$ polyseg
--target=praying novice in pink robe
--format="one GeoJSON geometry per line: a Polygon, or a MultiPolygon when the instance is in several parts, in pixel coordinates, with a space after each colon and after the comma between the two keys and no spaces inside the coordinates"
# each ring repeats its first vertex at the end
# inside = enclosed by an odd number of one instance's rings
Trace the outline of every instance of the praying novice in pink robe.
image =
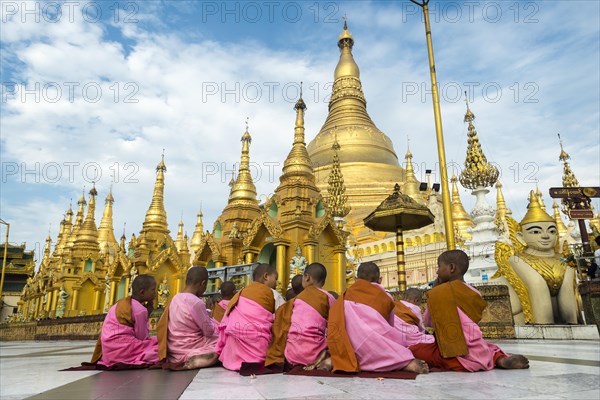
{"type": "Polygon", "coordinates": [[[392,299],[380,284],[381,280],[379,268],[374,262],[361,263],[358,269],[356,282],[335,302],[330,311],[327,340],[334,371],[356,372],[361,371],[373,371],[377,372],[386,371],[403,370],[418,373],[428,373],[427,364],[420,360],[416,359],[408,349],[400,344],[402,337],[400,331],[394,328],[394,303],[392,299]]]}
{"type": "Polygon", "coordinates": [[[287,360],[291,365],[307,365],[314,362],[322,351],[327,348],[326,335],[328,311],[335,300],[329,293],[322,289],[326,279],[327,273],[326,268],[321,263],[312,263],[306,268],[302,277],[303,290],[276,311],[275,321],[273,327],[273,339],[269,347],[265,364],[267,366],[287,360]]]}
{"type": "Polygon", "coordinates": [[[225,315],[221,322],[219,329],[219,338],[216,351],[219,355],[219,359],[225,368],[239,372],[242,362],[255,363],[264,363],[268,346],[272,338],[271,328],[274,320],[275,302],[273,291],[276,285],[278,275],[275,267],[268,264],[259,264],[253,272],[253,283],[239,291],[231,300],[225,315]]]}
{"type": "Polygon", "coordinates": [[[234,283],[230,281],[226,281],[221,284],[220,290],[222,299],[213,306],[212,313],[212,318],[214,323],[217,328],[220,324],[222,319],[223,318],[228,307],[230,301],[236,293],[236,288],[234,283]]]}
{"type": "Polygon", "coordinates": [[[209,316],[204,303],[200,298],[206,289],[208,281],[208,273],[206,268],[197,266],[189,269],[186,278],[186,285],[182,292],[174,296],[166,306],[157,328],[160,361],[165,360],[171,363],[182,363],[184,369],[194,369],[207,367],[216,364],[218,356],[214,351],[218,337],[212,321],[209,316]]]}
{"type": "Polygon", "coordinates": [[[101,334],[96,346],[91,362],[110,367],[116,364],[139,365],[154,364],[158,361],[157,346],[157,337],[148,337],[149,331],[148,316],[152,311],[152,303],[156,296],[156,281],[152,276],[142,274],[136,277],[132,283],[132,296],[121,299],[111,307],[103,323],[101,334]]]}
{"type": "Polygon", "coordinates": [[[422,298],[422,292],[416,288],[408,288],[404,293],[404,299],[399,301],[395,301],[395,306],[394,311],[395,317],[394,324],[395,328],[399,330],[403,337],[401,344],[406,347],[420,343],[433,343],[435,340],[434,336],[426,334],[425,327],[423,323],[420,305],[422,298]]]}
{"type": "Polygon", "coordinates": [[[434,327],[436,340],[434,343],[427,343],[417,344],[410,347],[414,355],[426,361],[430,367],[436,367],[444,370],[473,372],[490,370],[494,368],[511,369],[523,369],[529,367],[527,358],[521,355],[507,355],[497,346],[484,340],[478,323],[487,304],[478,291],[466,283],[463,278],[468,269],[469,261],[467,254],[460,250],[451,250],[443,253],[438,257],[438,266],[436,286],[427,293],[428,305],[425,315],[425,323],[434,327]]]}

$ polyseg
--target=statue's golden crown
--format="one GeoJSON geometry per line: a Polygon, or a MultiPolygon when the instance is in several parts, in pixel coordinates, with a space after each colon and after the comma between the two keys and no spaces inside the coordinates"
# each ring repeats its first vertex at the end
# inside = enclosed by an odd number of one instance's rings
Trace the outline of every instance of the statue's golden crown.
{"type": "Polygon", "coordinates": [[[526,224],[537,222],[556,222],[541,206],[538,200],[536,195],[532,189],[530,192],[528,209],[523,219],[521,220],[520,225],[522,226],[526,224]]]}

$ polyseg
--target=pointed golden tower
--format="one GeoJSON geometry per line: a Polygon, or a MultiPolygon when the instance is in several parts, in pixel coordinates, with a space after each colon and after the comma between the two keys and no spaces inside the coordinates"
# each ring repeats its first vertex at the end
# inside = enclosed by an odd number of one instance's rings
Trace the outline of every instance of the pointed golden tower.
{"type": "Polygon", "coordinates": [[[424,205],[424,200],[419,190],[420,182],[416,177],[414,172],[414,168],[412,162],[413,155],[410,151],[409,145],[407,147],[407,151],[405,155],[406,164],[405,173],[405,179],[401,191],[405,194],[409,196],[419,203],[424,205]]]}
{"type": "Polygon", "coordinates": [[[341,229],[344,223],[344,219],[350,211],[350,207],[347,203],[348,197],[345,193],[346,189],[343,176],[340,167],[338,153],[340,146],[336,138],[332,147],[332,150],[334,154],[332,168],[328,180],[328,186],[327,190],[329,195],[326,199],[326,203],[330,210],[331,214],[337,222],[338,228],[341,229]]]}
{"type": "Polygon", "coordinates": [[[85,192],[83,191],[82,195],[78,202],[78,212],[77,210],[75,221],[71,230],[68,241],[66,247],[71,247],[73,246],[78,233],[83,223],[84,215],[85,211],[85,207],[87,203],[85,199],[85,192]]]}
{"type": "Polygon", "coordinates": [[[570,166],[568,161],[570,158],[569,154],[564,150],[562,141],[559,134],[559,139],[561,151],[559,156],[559,160],[563,162],[563,174],[562,181],[563,187],[579,187],[580,185],[577,179],[570,166]]]}
{"type": "Polygon", "coordinates": [[[166,211],[164,205],[164,193],[165,179],[164,175],[167,169],[164,160],[164,154],[163,154],[159,163],[156,168],[156,178],[151,203],[146,213],[145,219],[143,223],[142,231],[140,234],[141,236],[143,232],[146,233],[169,234],[166,211]]]}
{"type": "Polygon", "coordinates": [[[191,242],[191,249],[195,252],[197,251],[201,243],[204,234],[203,219],[202,221],[203,215],[201,208],[198,212],[197,217],[197,221],[191,242]]]}
{"type": "Polygon", "coordinates": [[[181,251],[183,247],[184,237],[184,231],[183,233],[184,224],[182,219],[180,219],[180,221],[178,225],[178,230],[177,237],[175,243],[175,245],[178,251],[181,251]]]}
{"type": "Polygon", "coordinates": [[[555,199],[552,206],[553,210],[553,216],[556,222],[558,233],[560,238],[561,238],[567,233],[567,229],[564,223],[560,214],[560,206],[556,203],[555,199]]]}
{"type": "Polygon", "coordinates": [[[118,251],[119,247],[114,234],[113,221],[113,208],[114,198],[112,192],[112,184],[105,200],[105,205],[102,218],[98,230],[98,239],[101,249],[108,248],[108,253],[114,256],[118,251]]]}
{"type": "Polygon", "coordinates": [[[509,231],[508,219],[510,214],[510,210],[506,206],[506,204],[502,190],[502,183],[498,180],[495,186],[497,190],[496,203],[496,213],[494,218],[494,222],[499,230],[501,235],[508,239],[509,231]]]}
{"type": "Polygon", "coordinates": [[[478,188],[492,187],[498,178],[499,172],[497,168],[487,161],[487,159],[482,150],[478,135],[473,123],[475,116],[470,109],[467,97],[467,110],[464,118],[464,122],[468,122],[468,143],[467,154],[465,162],[465,166],[460,175],[459,180],[462,186],[474,190],[478,188]]]}
{"type": "MultiPolygon", "coordinates": [[[[377,128],[367,112],[366,101],[362,88],[359,68],[352,55],[354,40],[344,20],[344,29],[338,40],[338,46],[340,50],[340,58],[334,73],[333,89],[329,104],[329,114],[319,133],[307,146],[317,180],[317,184],[321,191],[325,193],[332,164],[330,152],[336,134],[340,146],[339,161],[344,174],[349,204],[352,209],[348,218],[363,227],[362,220],[386,198],[393,189],[394,185],[404,180],[404,171],[400,166],[390,138],[377,128]]],[[[364,232],[372,232],[366,228],[364,232]]]]}
{"type": "Polygon", "coordinates": [[[241,138],[242,146],[240,165],[237,177],[233,183],[228,202],[230,203],[238,201],[251,202],[249,203],[258,204],[256,188],[253,181],[250,170],[250,156],[249,151],[252,138],[248,131],[248,125],[241,138]]]}
{"type": "Polygon", "coordinates": [[[475,226],[469,214],[465,210],[462,204],[457,184],[457,179],[454,174],[451,179],[452,187],[452,192],[451,205],[453,225],[458,231],[463,241],[471,239],[471,234],[466,230],[475,226]]]}
{"type": "Polygon", "coordinates": [[[94,252],[99,252],[100,248],[98,238],[99,236],[97,227],[95,223],[95,198],[98,194],[94,184],[89,193],[90,194],[90,198],[86,217],[77,234],[73,247],[74,251],[79,250],[84,250],[94,252]]]}
{"type": "Polygon", "coordinates": [[[537,185],[536,186],[536,196],[541,207],[545,210],[546,210],[546,207],[543,199],[543,195],[541,191],[537,185]]]}

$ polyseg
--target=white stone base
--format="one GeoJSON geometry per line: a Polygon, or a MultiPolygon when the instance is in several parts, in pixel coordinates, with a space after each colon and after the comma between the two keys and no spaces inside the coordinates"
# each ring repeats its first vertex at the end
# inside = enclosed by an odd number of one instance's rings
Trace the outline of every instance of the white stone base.
{"type": "Polygon", "coordinates": [[[600,340],[600,334],[596,325],[528,325],[524,326],[515,326],[516,339],[537,339],[560,340],[600,340]]]}

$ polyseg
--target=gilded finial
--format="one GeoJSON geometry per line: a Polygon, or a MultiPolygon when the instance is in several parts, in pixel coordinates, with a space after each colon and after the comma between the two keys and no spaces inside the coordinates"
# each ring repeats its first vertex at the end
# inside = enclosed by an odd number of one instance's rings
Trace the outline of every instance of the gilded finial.
{"type": "MultiPolygon", "coordinates": [[[[468,143],[467,154],[465,162],[465,167],[460,175],[459,180],[463,187],[471,189],[475,189],[479,187],[492,187],[498,178],[499,172],[497,168],[487,161],[487,159],[482,150],[478,135],[473,123],[475,116],[470,109],[468,99],[466,98],[467,111],[464,118],[464,122],[468,122],[468,143]]],[[[465,90],[465,96],[467,95],[465,90]]]]}
{"type": "MultiPolygon", "coordinates": [[[[301,110],[304,111],[307,109],[306,105],[302,97],[302,82],[300,82],[300,91],[299,98],[295,104],[294,108],[297,112],[301,110]]],[[[304,121],[303,118],[303,114],[302,116],[302,126],[304,121]]],[[[296,125],[298,125],[298,121],[297,119],[296,125]]]]}
{"type": "Polygon", "coordinates": [[[332,146],[333,156],[333,160],[331,170],[328,179],[328,186],[327,190],[329,195],[326,200],[326,203],[330,209],[332,217],[341,219],[349,214],[351,208],[348,204],[348,197],[345,193],[346,189],[343,176],[341,171],[338,152],[341,148],[337,140],[337,133],[334,133],[334,142],[332,146]]]}
{"type": "Polygon", "coordinates": [[[563,162],[563,173],[562,182],[564,187],[579,187],[580,185],[577,179],[570,166],[568,161],[570,158],[569,154],[564,150],[562,140],[559,133],[558,135],[561,151],[559,156],[559,160],[563,162]]]}
{"type": "Polygon", "coordinates": [[[526,213],[520,224],[522,226],[526,224],[537,222],[556,222],[540,205],[537,197],[534,191],[532,190],[530,191],[528,208],[526,213]]]}

